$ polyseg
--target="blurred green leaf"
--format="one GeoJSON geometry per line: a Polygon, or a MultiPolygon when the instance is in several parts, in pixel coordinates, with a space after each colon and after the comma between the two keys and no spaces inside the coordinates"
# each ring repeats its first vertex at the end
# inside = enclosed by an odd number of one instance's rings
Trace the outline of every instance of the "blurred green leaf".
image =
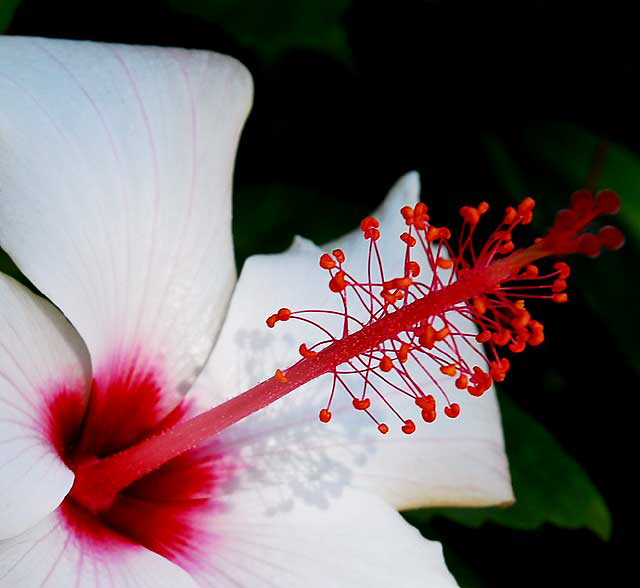
{"type": "MultiPolygon", "coordinates": [[[[584,297],[594,314],[615,338],[618,347],[636,369],[640,368],[640,340],[628,325],[640,323],[640,309],[636,302],[636,293],[640,287],[640,275],[637,270],[640,265],[640,158],[620,145],[608,144],[597,187],[616,189],[624,205],[612,223],[622,227],[628,238],[624,248],[614,254],[606,252],[601,259],[595,261],[580,257],[572,258],[571,264],[574,269],[570,280],[569,296],[579,293],[584,297]]],[[[571,125],[547,124],[528,129],[521,143],[506,143],[494,136],[486,138],[485,145],[488,156],[496,174],[507,192],[515,198],[533,194],[538,203],[534,222],[540,234],[550,225],[557,210],[566,206],[570,192],[583,186],[590,175],[601,142],[597,135],[571,125]]]]}
{"type": "Polygon", "coordinates": [[[478,509],[447,508],[443,509],[421,509],[404,513],[409,522],[419,527],[434,516],[444,516],[466,526],[477,528],[488,521],[516,529],[536,529],[546,523],[552,523],[565,528],[588,528],[604,539],[609,539],[611,532],[611,517],[603,498],[580,465],[564,451],[557,441],[537,422],[502,394],[500,401],[516,503],[506,508],[495,507],[478,509]]]}
{"type": "Polygon", "coordinates": [[[186,12],[213,22],[238,38],[241,43],[252,48],[266,61],[276,60],[283,52],[292,49],[311,49],[325,52],[344,62],[350,62],[350,53],[342,20],[346,11],[350,4],[350,0],[324,0],[320,2],[309,2],[305,0],[274,0],[267,2],[260,0],[167,0],[175,10],[186,12]]]}
{"type": "Polygon", "coordinates": [[[0,33],[6,32],[21,1],[22,0],[0,0],[0,33]]]}

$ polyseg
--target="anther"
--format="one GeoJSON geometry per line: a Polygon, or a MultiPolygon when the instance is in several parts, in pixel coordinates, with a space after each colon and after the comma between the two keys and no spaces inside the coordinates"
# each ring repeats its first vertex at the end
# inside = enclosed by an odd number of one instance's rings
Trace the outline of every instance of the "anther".
{"type": "Polygon", "coordinates": [[[299,351],[302,357],[306,359],[312,359],[316,357],[317,357],[318,353],[314,351],[309,350],[306,344],[302,343],[299,347],[299,351]]]}
{"type": "Polygon", "coordinates": [[[368,409],[369,408],[371,403],[369,398],[360,399],[358,398],[354,398],[352,402],[353,406],[357,410],[363,411],[368,409]]]}
{"type": "Polygon", "coordinates": [[[566,293],[562,292],[563,293],[557,293],[552,295],[552,300],[557,303],[564,303],[568,301],[568,296],[566,293]]]}
{"type": "Polygon", "coordinates": [[[410,419],[404,420],[404,424],[401,429],[406,434],[411,434],[415,432],[416,428],[414,421],[410,419]]]}
{"type": "Polygon", "coordinates": [[[452,403],[444,408],[444,412],[448,417],[453,419],[459,416],[460,412],[460,407],[458,403],[452,403]]]}
{"type": "Polygon", "coordinates": [[[384,372],[389,372],[393,369],[393,365],[392,361],[390,357],[386,355],[384,355],[381,360],[379,364],[380,369],[384,372]]]}
{"type": "Polygon", "coordinates": [[[324,423],[328,423],[331,419],[332,418],[332,414],[328,409],[324,408],[320,410],[319,415],[319,420],[324,423]]]}
{"type": "Polygon", "coordinates": [[[406,232],[401,235],[400,239],[409,247],[414,247],[416,244],[416,240],[413,236],[406,232]]]}
{"type": "Polygon", "coordinates": [[[277,380],[283,383],[287,383],[287,379],[283,372],[279,369],[278,368],[275,372],[275,376],[277,380]]]}
{"type": "Polygon", "coordinates": [[[329,270],[330,269],[332,269],[336,267],[336,262],[331,257],[329,254],[325,253],[320,258],[319,264],[321,268],[329,270]]]}
{"type": "Polygon", "coordinates": [[[329,282],[329,286],[330,290],[337,293],[343,291],[347,287],[347,283],[345,277],[346,273],[342,270],[340,270],[333,276],[329,282]]]}
{"type": "Polygon", "coordinates": [[[453,377],[456,375],[457,371],[456,365],[455,364],[451,364],[449,365],[440,367],[440,372],[446,375],[453,377]]]}
{"type": "Polygon", "coordinates": [[[381,434],[385,435],[389,432],[389,428],[387,424],[383,423],[380,423],[377,428],[381,434]]]}
{"type": "Polygon", "coordinates": [[[344,253],[341,249],[334,249],[332,253],[335,258],[338,262],[339,263],[344,263],[346,259],[346,257],[344,253]]]}

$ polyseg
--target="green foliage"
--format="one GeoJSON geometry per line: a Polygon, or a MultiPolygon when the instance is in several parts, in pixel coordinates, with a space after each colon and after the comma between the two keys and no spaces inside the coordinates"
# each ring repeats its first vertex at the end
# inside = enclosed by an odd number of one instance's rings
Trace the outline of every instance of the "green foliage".
{"type": "Polygon", "coordinates": [[[267,2],[260,0],[245,0],[241,2],[234,0],[167,0],[173,8],[213,22],[235,37],[243,44],[253,49],[266,61],[273,61],[286,51],[292,49],[310,49],[325,52],[344,62],[349,62],[350,52],[342,20],[351,0],[325,0],[321,2],[309,2],[305,0],[274,0],[267,2]]]}
{"type": "Polygon", "coordinates": [[[0,33],[6,32],[21,1],[22,0],[0,0],[0,33]]]}
{"type": "Polygon", "coordinates": [[[452,508],[440,509],[419,509],[405,513],[406,518],[413,524],[420,526],[435,516],[444,516],[466,526],[477,528],[488,521],[516,529],[537,529],[547,522],[566,528],[588,528],[604,539],[609,539],[611,532],[611,518],[604,500],[583,469],[542,426],[503,395],[500,400],[506,441],[516,502],[513,506],[475,509],[452,508]]]}

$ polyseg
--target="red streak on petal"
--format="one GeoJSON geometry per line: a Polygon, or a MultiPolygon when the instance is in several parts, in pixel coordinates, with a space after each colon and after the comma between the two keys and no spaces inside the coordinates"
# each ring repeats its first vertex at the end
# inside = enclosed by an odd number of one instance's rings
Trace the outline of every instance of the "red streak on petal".
{"type": "MultiPolygon", "coordinates": [[[[91,513],[74,500],[73,491],[65,500],[58,511],[64,524],[87,553],[116,555],[123,549],[143,546],[167,558],[186,569],[196,569],[217,539],[206,520],[222,506],[217,498],[220,486],[232,477],[235,467],[218,442],[214,441],[171,460],[155,471],[143,477],[120,492],[111,506],[98,514],[91,513]]],[[[108,369],[99,370],[92,384],[91,398],[86,406],[82,386],[56,385],[57,393],[52,395],[44,421],[47,427],[46,434],[60,456],[71,469],[82,463],[113,454],[182,420],[190,413],[188,404],[183,402],[171,411],[159,372],[153,365],[122,361],[109,363],[108,369]]]]}

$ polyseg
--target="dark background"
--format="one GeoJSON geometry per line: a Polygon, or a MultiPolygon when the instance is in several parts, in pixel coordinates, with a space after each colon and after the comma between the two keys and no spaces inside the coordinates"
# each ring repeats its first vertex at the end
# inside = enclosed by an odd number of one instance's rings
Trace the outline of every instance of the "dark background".
{"type": "MultiPolygon", "coordinates": [[[[609,166],[611,146],[622,146],[632,153],[639,148],[639,60],[636,37],[626,27],[636,21],[617,3],[409,1],[333,3],[346,5],[336,21],[346,40],[346,49],[329,41],[312,46],[286,37],[287,22],[269,22],[269,12],[260,7],[263,30],[243,38],[233,9],[204,18],[197,10],[175,10],[178,2],[139,0],[101,2],[25,0],[19,5],[7,33],[203,48],[230,53],[248,65],[256,82],[255,106],[241,141],[236,178],[235,226],[239,264],[251,253],[283,250],[296,232],[322,243],[346,231],[375,206],[398,177],[413,168],[421,172],[424,197],[437,224],[455,226],[458,206],[486,199],[498,208],[530,194],[538,198],[541,222],[549,221],[553,210],[581,185],[602,186],[603,176],[615,184],[622,173],[626,193],[620,193],[627,211],[637,210],[640,165],[609,166]],[[259,40],[269,35],[269,26],[281,26],[286,38],[278,50],[264,50],[259,40]],[[591,162],[581,168],[575,160],[591,162]]],[[[588,529],[566,529],[548,522],[533,531],[490,522],[475,530],[443,516],[419,516],[425,535],[444,541],[450,565],[464,586],[609,586],[625,580],[636,523],[635,488],[638,373],[638,228],[630,214],[618,222],[630,236],[624,251],[574,263],[569,305],[541,305],[534,313],[544,321],[549,338],[543,347],[514,359],[514,368],[501,390],[545,426],[563,448],[581,464],[609,506],[614,530],[607,542],[588,529]]],[[[306,18],[301,2],[273,2],[295,7],[291,28],[299,31],[306,18]]],[[[245,1],[247,22],[260,3],[245,1]]],[[[525,243],[535,235],[535,226],[520,233],[525,243]]]]}

